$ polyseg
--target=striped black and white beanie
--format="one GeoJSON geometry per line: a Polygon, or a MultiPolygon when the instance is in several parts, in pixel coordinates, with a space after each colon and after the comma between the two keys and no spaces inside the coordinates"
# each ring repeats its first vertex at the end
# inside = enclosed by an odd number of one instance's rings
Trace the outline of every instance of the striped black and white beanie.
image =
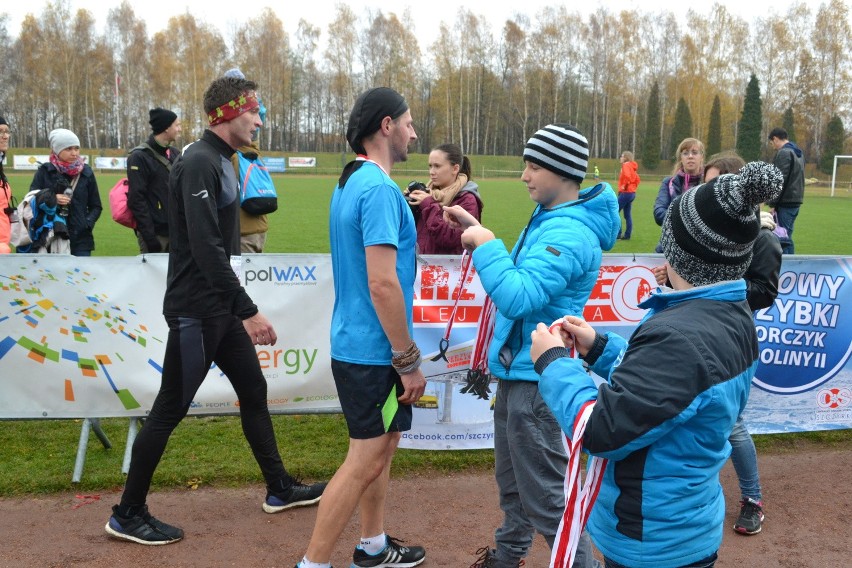
{"type": "Polygon", "coordinates": [[[563,177],[573,180],[580,184],[584,181],[588,164],[589,152],[587,139],[573,126],[566,124],[551,124],[537,131],[529,140],[524,148],[523,159],[536,164],[563,177]]]}
{"type": "Polygon", "coordinates": [[[757,206],[778,196],[782,188],[783,176],[775,166],[762,162],[752,162],[743,167],[738,174],[725,174],[679,196],[672,203],[663,222],[661,243],[665,258],[678,275],[695,287],[742,278],[752,260],[752,248],[760,230],[760,221],[757,206]]]}

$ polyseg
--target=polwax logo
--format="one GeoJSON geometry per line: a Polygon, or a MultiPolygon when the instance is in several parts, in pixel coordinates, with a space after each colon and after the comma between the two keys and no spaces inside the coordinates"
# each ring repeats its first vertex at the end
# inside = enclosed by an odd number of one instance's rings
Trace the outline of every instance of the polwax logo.
{"type": "Polygon", "coordinates": [[[268,267],[268,268],[256,270],[252,269],[243,270],[245,285],[254,282],[268,282],[277,285],[308,285],[317,283],[316,266],[296,265],[297,266],[268,267]]]}
{"type": "MultiPolygon", "coordinates": [[[[852,310],[847,309],[852,301],[852,286],[849,267],[841,261],[836,264],[819,264],[820,271],[813,270],[813,263],[804,260],[790,262],[791,269],[782,273],[779,279],[779,294],[772,306],[755,313],[755,327],[759,344],[759,364],[753,383],[758,388],[778,394],[797,394],[821,387],[845,368],[852,354],[852,310]],[[802,266],[800,271],[793,270],[802,266]]],[[[825,401],[832,397],[820,391],[817,399],[825,401]]],[[[838,392],[833,400],[849,400],[838,392]]]]}

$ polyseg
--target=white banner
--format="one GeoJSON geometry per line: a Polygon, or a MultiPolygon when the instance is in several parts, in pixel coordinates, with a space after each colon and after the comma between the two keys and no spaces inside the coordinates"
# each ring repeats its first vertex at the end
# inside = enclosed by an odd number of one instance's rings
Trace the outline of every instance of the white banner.
{"type": "Polygon", "coordinates": [[[316,157],[288,157],[288,165],[290,168],[309,167],[316,167],[316,157]]]}
{"type": "MultiPolygon", "coordinates": [[[[16,154],[14,157],[14,163],[13,168],[17,170],[37,170],[42,163],[48,163],[50,155],[46,154],[35,155],[29,154],[16,154]]],[[[84,163],[89,163],[89,156],[85,155],[79,156],[83,159],[84,163]]]]}
{"type": "MultiPolygon", "coordinates": [[[[168,255],[81,258],[64,256],[12,254],[0,256],[0,418],[77,418],[145,416],[159,388],[167,330],[161,311],[168,255]]],[[[852,259],[831,257],[808,258],[784,257],[779,296],[773,306],[756,314],[761,360],[745,419],[752,433],[788,432],[852,427],[852,321],[852,259]]],[[[329,255],[262,255],[244,255],[241,265],[241,279],[250,295],[275,326],[279,339],[277,346],[256,348],[268,383],[270,411],[288,413],[337,410],[339,405],[330,371],[329,328],[334,295],[329,255]]],[[[428,379],[426,395],[415,408],[413,429],[403,436],[401,447],[442,449],[493,448],[492,402],[461,393],[484,294],[473,270],[461,296],[446,351],[436,360],[459,287],[459,258],[434,256],[421,263],[415,290],[415,338],[425,356],[424,371],[428,379]]],[[[655,285],[650,268],[663,262],[659,254],[639,257],[607,256],[583,316],[600,330],[629,336],[644,313],[635,304],[655,285]]],[[[214,367],[192,403],[191,414],[238,413],[238,403],[227,379],[214,367]]]]}
{"type": "Polygon", "coordinates": [[[99,156],[95,158],[95,162],[94,166],[96,169],[107,170],[126,170],[127,157],[105,157],[99,156]]]}

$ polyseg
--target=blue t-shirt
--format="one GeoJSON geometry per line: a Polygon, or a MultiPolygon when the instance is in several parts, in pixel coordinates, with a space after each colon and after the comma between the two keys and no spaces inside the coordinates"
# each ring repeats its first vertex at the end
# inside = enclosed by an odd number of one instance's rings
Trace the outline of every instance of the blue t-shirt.
{"type": "Polygon", "coordinates": [[[391,245],[397,249],[396,270],[404,297],[409,333],[413,334],[412,314],[416,258],[416,230],[413,215],[398,186],[377,164],[367,161],[347,179],[344,187],[336,187],[332,198],[330,212],[330,241],[335,297],[331,326],[331,356],[337,360],[364,365],[391,365],[391,346],[381,326],[370,296],[367,277],[365,247],[376,245],[391,245]]]}

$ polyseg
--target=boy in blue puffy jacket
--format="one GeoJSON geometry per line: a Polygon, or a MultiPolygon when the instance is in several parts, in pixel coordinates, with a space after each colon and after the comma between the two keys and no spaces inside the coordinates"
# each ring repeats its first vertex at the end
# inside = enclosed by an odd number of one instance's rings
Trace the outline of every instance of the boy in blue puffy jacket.
{"type": "Polygon", "coordinates": [[[608,459],[600,490],[586,527],[609,568],[708,568],[714,565],[722,538],[724,499],[718,473],[732,451],[727,437],[746,404],[758,359],[758,344],[743,280],[761,226],[754,207],[774,197],[781,190],[781,173],[772,165],[751,162],[737,174],[727,174],[675,198],[663,223],[662,245],[672,289],[660,288],[641,304],[648,312],[628,341],[616,334],[599,335],[583,320],[570,315],[552,334],[542,322],[533,333],[531,357],[540,376],[541,394],[566,432],[572,432],[576,415],[590,401],[596,400],[583,436],[583,448],[591,454],[608,459]],[[569,358],[566,347],[575,346],[588,367],[606,381],[598,388],[580,360],[569,358]]]}
{"type": "MultiPolygon", "coordinates": [[[[501,568],[518,566],[530,547],[536,530],[552,549],[565,503],[563,487],[567,463],[560,427],[539,393],[539,377],[530,358],[530,336],[538,321],[552,321],[566,314],[580,315],[597,279],[603,251],[613,248],[620,225],[616,196],[606,182],[581,190],[588,163],[588,142],[573,126],[557,124],[544,127],[531,137],[524,150],[525,168],[521,177],[537,207],[510,254],[501,240],[458,207],[445,208],[449,217],[466,228],[461,239],[471,256],[484,288],[496,307],[494,335],[488,350],[488,370],[498,382],[494,411],[495,433],[495,474],[505,521],[495,532],[496,549],[485,548],[477,566],[501,568]]],[[[574,566],[593,566],[590,547],[584,534],[574,566]]]]}

